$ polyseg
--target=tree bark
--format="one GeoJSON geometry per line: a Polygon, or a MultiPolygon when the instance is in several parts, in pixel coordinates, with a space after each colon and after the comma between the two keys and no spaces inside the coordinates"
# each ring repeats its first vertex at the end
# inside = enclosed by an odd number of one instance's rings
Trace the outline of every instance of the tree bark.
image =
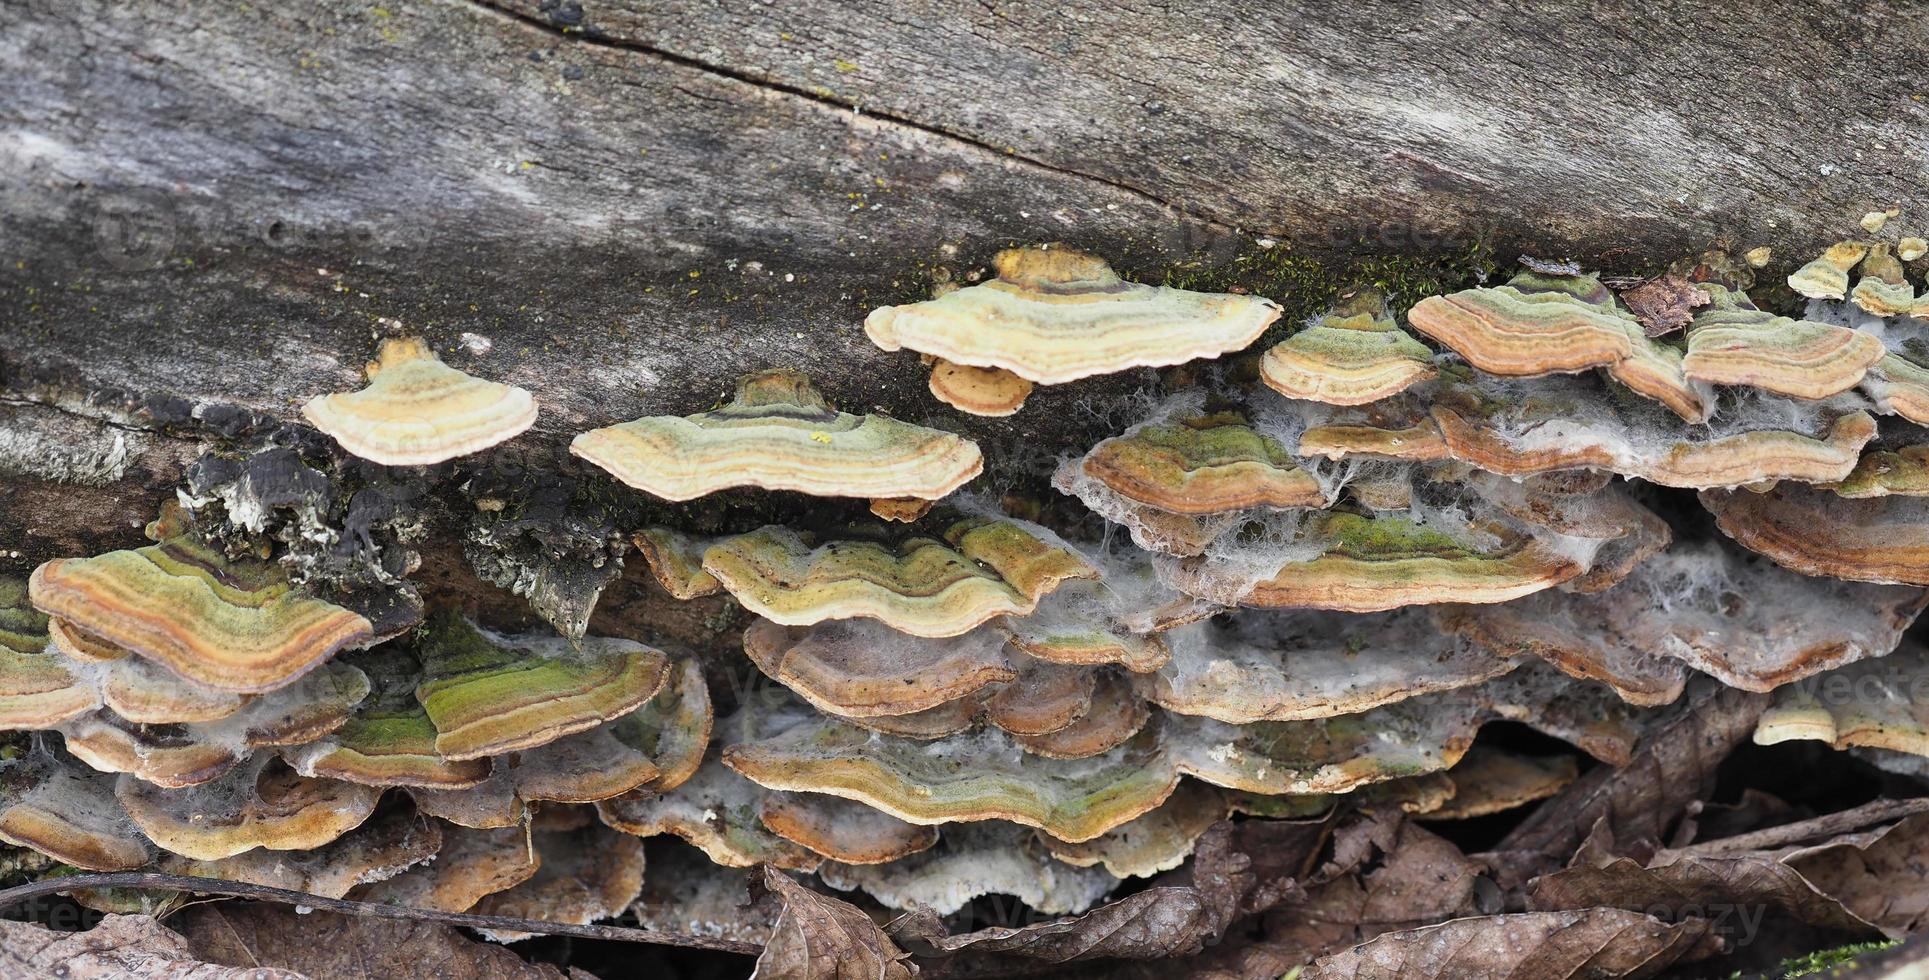
{"type": "MultiPolygon", "coordinates": [[[[1782,272],[1877,208],[1920,202],[1929,108],[1916,93],[1929,23],[1907,4],[1588,4],[1069,2],[760,4],[739,0],[424,0],[283,2],[0,0],[0,214],[0,401],[23,436],[0,443],[0,471],[28,490],[3,501],[16,562],[74,545],[74,530],[111,516],[120,537],[206,441],[245,442],[292,421],[308,396],[355,387],[378,332],[423,331],[455,366],[534,390],[544,415],[518,451],[560,467],[570,434],[643,414],[701,410],[749,368],[801,366],[843,407],[933,422],[985,440],[998,486],[1036,476],[1040,464],[1117,428],[1144,373],[1044,389],[1011,420],[964,418],[930,399],[914,355],[878,352],[859,329],[870,307],[925,296],[937,266],[963,277],[1008,243],[1065,240],[1111,255],[1129,276],[1156,280],[1179,267],[1234,285],[1262,252],[1345,266],[1363,253],[1456,263],[1479,242],[1504,262],[1522,251],[1638,270],[1708,246],[1772,246],[1782,272]],[[33,448],[42,436],[76,447],[74,460],[33,448]]],[[[1322,292],[1278,295],[1296,317],[1322,292]]]]}

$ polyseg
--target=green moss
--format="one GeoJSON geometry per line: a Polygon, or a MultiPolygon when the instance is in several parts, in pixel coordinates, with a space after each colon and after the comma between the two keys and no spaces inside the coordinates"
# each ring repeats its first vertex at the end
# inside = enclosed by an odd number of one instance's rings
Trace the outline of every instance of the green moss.
{"type": "Polygon", "coordinates": [[[1475,557],[1475,553],[1449,535],[1400,517],[1384,516],[1369,518],[1354,514],[1334,513],[1329,518],[1329,528],[1338,540],[1336,552],[1364,560],[1390,560],[1413,557],[1438,557],[1452,559],[1475,557]]]}
{"type": "MultiPolygon", "coordinates": [[[[1857,943],[1813,952],[1801,957],[1786,960],[1777,967],[1781,978],[1795,978],[1819,974],[1850,963],[1867,954],[1888,949],[1898,945],[1898,940],[1857,943]]],[[[1841,971],[1847,976],[1853,971],[1841,971]]]]}
{"type": "Polygon", "coordinates": [[[1319,254],[1283,241],[1268,249],[1254,246],[1225,263],[1208,264],[1196,260],[1167,264],[1160,281],[1171,287],[1213,292],[1243,291],[1280,301],[1285,313],[1254,347],[1261,350],[1295,331],[1306,319],[1330,309],[1343,293],[1368,285],[1382,291],[1396,317],[1423,298],[1471,287],[1494,268],[1490,246],[1477,240],[1453,252],[1432,254],[1354,253],[1319,254]]]}

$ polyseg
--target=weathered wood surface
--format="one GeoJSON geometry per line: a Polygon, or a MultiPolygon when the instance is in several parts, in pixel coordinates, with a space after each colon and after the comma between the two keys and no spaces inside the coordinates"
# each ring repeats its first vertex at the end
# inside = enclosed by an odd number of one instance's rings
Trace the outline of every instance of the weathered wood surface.
{"type": "MultiPolygon", "coordinates": [[[[1460,253],[1478,237],[1505,259],[1521,249],[1638,269],[1708,245],[1774,245],[1779,269],[1847,230],[1864,210],[1900,203],[1921,222],[1929,113],[1919,90],[1929,24],[1910,4],[1602,4],[1029,2],[772,4],[694,0],[285,2],[0,0],[0,401],[39,403],[100,420],[82,444],[111,445],[115,427],[248,436],[320,392],[354,386],[375,334],[401,325],[426,332],[457,366],[534,389],[545,410],[526,452],[559,462],[569,433],[646,413],[707,407],[739,371],[778,363],[805,367],[840,404],[948,425],[988,441],[992,460],[1047,458],[1118,424],[1107,412],[1138,377],[1046,389],[1013,420],[965,419],[929,399],[914,356],[876,352],[858,326],[870,306],[922,296],[935,264],[964,272],[1009,242],[1067,239],[1117,256],[1125,272],[1155,278],[1173,262],[1221,262],[1267,236],[1298,252],[1460,253]]],[[[124,470],[156,487],[191,446],[151,434],[155,458],[124,470]]],[[[5,471],[18,481],[46,479],[16,458],[5,471]]]]}

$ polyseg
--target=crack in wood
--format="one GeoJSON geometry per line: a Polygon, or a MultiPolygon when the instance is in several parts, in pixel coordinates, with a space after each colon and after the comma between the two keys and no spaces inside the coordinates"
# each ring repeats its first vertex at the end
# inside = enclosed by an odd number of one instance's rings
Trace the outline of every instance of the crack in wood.
{"type": "Polygon", "coordinates": [[[584,32],[565,29],[489,0],[457,0],[479,11],[573,43],[648,56],[676,66],[752,87],[759,90],[849,112],[930,135],[952,143],[1047,172],[1095,183],[1127,194],[1220,233],[1237,234],[1241,230],[1216,217],[1191,211],[1130,183],[1057,165],[949,129],[898,114],[867,109],[863,105],[765,78],[724,65],[715,64],[638,41],[595,36],[584,32]]]}

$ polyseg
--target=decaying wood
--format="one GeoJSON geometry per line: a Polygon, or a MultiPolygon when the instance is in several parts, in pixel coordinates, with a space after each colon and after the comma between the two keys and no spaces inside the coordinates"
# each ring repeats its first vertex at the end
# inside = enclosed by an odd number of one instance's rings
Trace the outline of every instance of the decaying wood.
{"type": "Polygon", "coordinates": [[[1011,420],[959,419],[929,398],[914,360],[874,350],[858,329],[868,307],[923,294],[937,264],[965,276],[1004,243],[1063,239],[1104,251],[1129,274],[1156,278],[1172,261],[1221,261],[1267,237],[1300,252],[1460,253],[1479,237],[1504,257],[1523,250],[1639,269],[1706,245],[1772,245],[1783,265],[1922,185],[1923,164],[1908,145],[1929,109],[1903,92],[1865,92],[1912,77],[1929,25],[1894,2],[1824,8],[1694,3],[1640,9],[1421,4],[863,3],[787,7],[714,3],[428,0],[254,4],[7,0],[0,58],[9,93],[0,103],[0,396],[63,406],[117,425],[197,433],[292,419],[302,398],[351,386],[378,330],[424,330],[456,365],[534,389],[546,410],[527,446],[553,460],[568,433],[645,413],[706,408],[744,368],[802,366],[842,405],[949,423],[997,447],[1051,446],[1096,434],[1133,376],[1046,389],[1011,420]],[[1768,65],[1803,65],[1769,89],[1754,83],[1768,65]]]}

